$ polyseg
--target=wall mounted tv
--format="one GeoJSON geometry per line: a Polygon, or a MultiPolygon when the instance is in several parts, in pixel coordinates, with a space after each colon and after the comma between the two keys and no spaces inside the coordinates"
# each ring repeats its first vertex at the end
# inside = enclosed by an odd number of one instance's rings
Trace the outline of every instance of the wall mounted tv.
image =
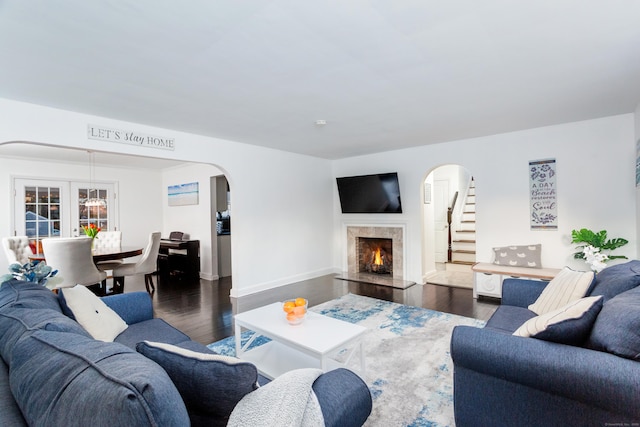
{"type": "Polygon", "coordinates": [[[342,213],[402,213],[399,184],[397,173],[386,173],[382,174],[377,174],[360,176],[340,177],[336,178],[342,211],[342,213]]]}

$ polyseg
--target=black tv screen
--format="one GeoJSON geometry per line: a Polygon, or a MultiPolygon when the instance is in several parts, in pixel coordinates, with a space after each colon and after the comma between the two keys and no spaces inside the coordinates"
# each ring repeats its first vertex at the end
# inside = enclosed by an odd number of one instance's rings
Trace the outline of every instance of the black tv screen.
{"type": "Polygon", "coordinates": [[[397,173],[384,173],[371,175],[344,177],[336,177],[342,213],[402,213],[399,184],[397,173]]]}

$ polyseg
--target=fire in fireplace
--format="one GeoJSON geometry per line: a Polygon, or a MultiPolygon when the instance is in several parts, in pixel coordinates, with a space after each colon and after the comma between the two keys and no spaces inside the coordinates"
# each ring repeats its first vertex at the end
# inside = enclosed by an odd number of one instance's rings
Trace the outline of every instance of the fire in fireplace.
{"type": "Polygon", "coordinates": [[[393,275],[392,239],[382,238],[374,238],[358,237],[357,242],[359,266],[359,272],[374,273],[384,275],[393,275]]]}

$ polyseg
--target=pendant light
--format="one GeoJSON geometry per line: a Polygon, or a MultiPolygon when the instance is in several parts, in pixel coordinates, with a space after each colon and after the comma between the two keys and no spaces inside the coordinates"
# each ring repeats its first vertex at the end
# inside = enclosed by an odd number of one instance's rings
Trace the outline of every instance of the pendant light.
{"type": "Polygon", "coordinates": [[[87,191],[87,198],[85,202],[85,207],[102,207],[106,206],[105,200],[98,198],[98,190],[94,186],[94,179],[95,167],[94,154],[92,151],[88,151],[89,155],[90,181],[90,187],[87,191]],[[95,196],[91,197],[92,193],[95,196]]]}

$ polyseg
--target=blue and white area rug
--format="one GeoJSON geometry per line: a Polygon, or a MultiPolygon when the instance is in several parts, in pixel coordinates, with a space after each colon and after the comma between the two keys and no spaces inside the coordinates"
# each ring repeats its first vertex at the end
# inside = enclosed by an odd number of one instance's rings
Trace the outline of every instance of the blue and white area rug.
{"type": "MultiPolygon", "coordinates": [[[[359,355],[355,353],[348,366],[361,375],[370,388],[373,396],[373,410],[365,426],[455,426],[453,412],[453,367],[450,355],[450,339],[453,328],[457,325],[484,326],[483,321],[356,295],[349,294],[309,309],[315,312],[367,327],[363,348],[365,353],[366,373],[359,372],[359,355]]],[[[235,355],[234,338],[230,337],[207,346],[218,354],[235,355]]],[[[250,337],[250,332],[242,335],[243,342],[250,337]]],[[[256,340],[255,345],[260,345],[269,340],[256,340]]]]}

